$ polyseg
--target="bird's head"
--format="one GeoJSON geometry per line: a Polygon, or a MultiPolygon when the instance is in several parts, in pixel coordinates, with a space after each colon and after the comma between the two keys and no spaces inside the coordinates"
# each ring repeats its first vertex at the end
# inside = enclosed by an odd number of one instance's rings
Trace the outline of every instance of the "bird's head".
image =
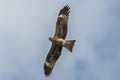
{"type": "Polygon", "coordinates": [[[52,42],[55,42],[57,40],[55,38],[51,37],[47,38],[52,42]]]}

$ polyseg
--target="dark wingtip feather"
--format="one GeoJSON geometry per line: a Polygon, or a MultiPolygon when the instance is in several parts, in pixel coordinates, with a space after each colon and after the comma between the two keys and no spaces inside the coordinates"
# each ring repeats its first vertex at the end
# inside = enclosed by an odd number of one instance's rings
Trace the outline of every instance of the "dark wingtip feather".
{"type": "Polygon", "coordinates": [[[70,9],[71,8],[67,5],[63,7],[60,11],[59,15],[62,14],[69,15],[70,9]]]}
{"type": "Polygon", "coordinates": [[[50,76],[50,75],[52,72],[52,68],[48,67],[45,63],[44,66],[44,73],[46,77],[50,76]]]}

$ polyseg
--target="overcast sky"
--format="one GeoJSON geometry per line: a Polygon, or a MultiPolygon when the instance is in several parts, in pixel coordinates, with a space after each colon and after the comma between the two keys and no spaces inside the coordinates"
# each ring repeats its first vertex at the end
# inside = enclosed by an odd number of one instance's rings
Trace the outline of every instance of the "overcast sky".
{"type": "Polygon", "coordinates": [[[120,0],[0,0],[0,80],[120,80],[120,0]],[[62,54],[55,67],[51,76],[47,78],[44,76],[43,65],[51,45],[51,42],[47,38],[54,35],[57,16],[59,12],[67,3],[71,8],[71,12],[70,14],[67,39],[75,39],[76,41],[73,52],[71,53],[65,49],[63,49],[62,54]]]}

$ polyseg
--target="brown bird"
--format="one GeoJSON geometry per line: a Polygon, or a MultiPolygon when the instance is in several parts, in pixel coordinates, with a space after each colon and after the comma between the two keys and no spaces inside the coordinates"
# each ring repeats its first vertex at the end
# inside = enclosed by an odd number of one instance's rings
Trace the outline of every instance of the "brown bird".
{"type": "Polygon", "coordinates": [[[58,15],[58,17],[56,25],[56,29],[54,37],[50,37],[48,38],[52,43],[52,45],[48,54],[45,61],[44,66],[44,70],[45,76],[49,76],[51,74],[54,67],[56,63],[56,62],[60,56],[61,54],[62,48],[64,47],[70,51],[71,52],[72,52],[75,41],[76,40],[65,40],[67,33],[67,28],[69,16],[70,11],[70,7],[67,5],[62,8],[64,9],[61,9],[58,15]]]}

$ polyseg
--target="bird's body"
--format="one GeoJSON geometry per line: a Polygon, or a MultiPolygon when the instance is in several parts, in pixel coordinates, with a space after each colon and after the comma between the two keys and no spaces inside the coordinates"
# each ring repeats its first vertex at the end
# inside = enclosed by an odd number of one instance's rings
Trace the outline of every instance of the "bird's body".
{"type": "Polygon", "coordinates": [[[70,13],[69,9],[70,10],[69,6],[64,6],[64,8],[60,10],[60,13],[59,13],[56,25],[56,29],[54,37],[49,37],[49,39],[52,43],[52,45],[48,54],[45,61],[44,66],[44,71],[46,76],[49,76],[51,74],[54,67],[56,63],[56,62],[60,56],[61,54],[62,49],[63,47],[67,48],[71,53],[75,42],[75,40],[65,40],[67,33],[67,28],[69,16],[69,11],[70,13]]]}
{"type": "Polygon", "coordinates": [[[50,41],[55,43],[59,46],[64,46],[66,42],[67,41],[61,38],[54,38],[50,37],[49,39],[50,41]]]}

